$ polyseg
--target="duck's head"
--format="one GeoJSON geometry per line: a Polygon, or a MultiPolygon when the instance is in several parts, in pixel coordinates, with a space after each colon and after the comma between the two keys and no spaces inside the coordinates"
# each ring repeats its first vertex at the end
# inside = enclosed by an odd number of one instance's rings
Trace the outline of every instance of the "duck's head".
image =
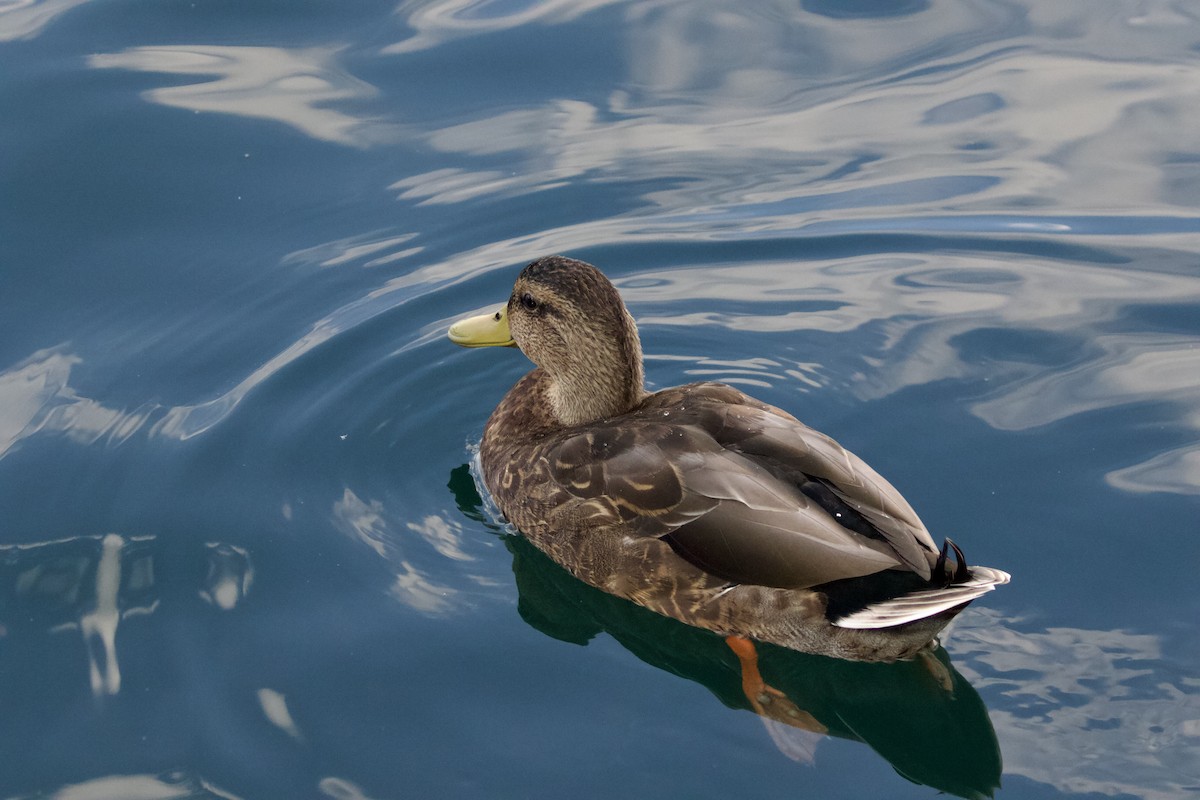
{"type": "Polygon", "coordinates": [[[587,263],[554,255],[532,262],[519,274],[506,307],[498,312],[465,319],[451,326],[448,337],[457,344],[469,347],[496,346],[517,346],[551,378],[547,394],[554,415],[562,425],[578,425],[628,412],[644,396],[642,358],[637,328],[615,287],[599,270],[587,263]]]}

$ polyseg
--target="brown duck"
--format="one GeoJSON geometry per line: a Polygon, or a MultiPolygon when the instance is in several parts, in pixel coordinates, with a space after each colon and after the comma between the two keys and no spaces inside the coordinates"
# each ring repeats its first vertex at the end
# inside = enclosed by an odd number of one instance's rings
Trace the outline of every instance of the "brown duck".
{"type": "Polygon", "coordinates": [[[643,359],[636,325],[615,288],[595,266],[554,255],[537,260],[521,271],[505,309],[454,323],[448,337],[464,347],[517,346],[537,365],[505,394],[486,424],[480,449],[483,480],[503,514],[540,549],[581,580],[667,616],[724,634],[744,661],[754,656],[744,637],[804,651],[851,659],[892,660],[919,653],[966,604],[1010,579],[1004,571],[969,565],[952,541],[940,549],[901,494],[859,458],[789,414],[717,382],[695,383],[647,394],[643,385],[643,359]]]}

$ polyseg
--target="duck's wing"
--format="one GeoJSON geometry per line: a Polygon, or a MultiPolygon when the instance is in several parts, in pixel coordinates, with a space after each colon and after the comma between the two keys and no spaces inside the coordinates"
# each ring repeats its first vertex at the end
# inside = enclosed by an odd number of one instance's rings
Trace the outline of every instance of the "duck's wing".
{"type": "Polygon", "coordinates": [[[577,503],[608,509],[608,516],[635,535],[654,536],[666,541],[679,555],[715,575],[734,582],[789,588],[803,588],[898,567],[906,563],[884,537],[866,536],[842,525],[822,504],[762,465],[757,458],[723,447],[687,408],[676,410],[674,421],[657,409],[651,413],[622,417],[619,422],[595,425],[556,444],[545,455],[551,479],[577,503]]]}
{"type": "Polygon", "coordinates": [[[653,396],[650,404],[675,411],[709,433],[723,447],[745,456],[823,504],[833,515],[843,511],[842,503],[852,511],[839,519],[863,535],[885,539],[908,568],[928,580],[939,549],[912,507],[894,487],[866,463],[826,435],[807,426],[785,411],[750,397],[729,386],[716,383],[700,383],[679,387],[653,396]],[[857,514],[862,520],[849,520],[857,514]]]}
{"type": "Polygon", "coordinates": [[[753,460],[819,499],[826,489],[837,500],[825,503],[832,510],[839,500],[863,518],[872,530],[859,529],[867,535],[877,535],[886,540],[910,569],[928,580],[939,549],[914,510],[892,485],[861,459],[824,434],[801,423],[777,408],[757,404],[723,404],[710,409],[720,424],[713,424],[715,438],[723,445],[753,460]]]}

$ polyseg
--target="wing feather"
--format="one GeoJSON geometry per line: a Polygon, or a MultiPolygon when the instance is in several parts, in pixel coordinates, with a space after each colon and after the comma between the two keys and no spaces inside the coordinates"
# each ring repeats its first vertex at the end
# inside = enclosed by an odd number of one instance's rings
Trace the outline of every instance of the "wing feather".
{"type": "Polygon", "coordinates": [[[849,507],[863,516],[893,548],[906,565],[926,579],[931,577],[931,561],[938,551],[933,539],[910,505],[894,487],[861,459],[824,434],[800,423],[778,409],[760,403],[760,406],[728,406],[721,410],[725,420],[718,432],[718,440],[782,473],[791,472],[821,480],[849,507]]]}
{"type": "Polygon", "coordinates": [[[567,492],[584,501],[603,497],[614,505],[634,532],[666,538],[677,553],[713,573],[735,582],[791,588],[806,587],[899,566],[903,561],[885,541],[869,539],[846,528],[818,504],[750,456],[723,447],[702,425],[658,422],[633,425],[626,418],[619,433],[596,427],[567,439],[548,456],[552,478],[567,492]]]}

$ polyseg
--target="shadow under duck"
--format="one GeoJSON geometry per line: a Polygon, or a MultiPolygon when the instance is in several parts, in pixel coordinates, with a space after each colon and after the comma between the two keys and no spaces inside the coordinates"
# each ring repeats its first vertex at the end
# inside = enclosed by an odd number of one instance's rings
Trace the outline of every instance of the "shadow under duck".
{"type": "Polygon", "coordinates": [[[508,391],[488,420],[480,447],[481,477],[502,513],[536,546],[580,580],[669,617],[732,637],[746,637],[802,651],[852,659],[884,661],[910,657],[923,649],[971,601],[1010,579],[1005,571],[969,565],[950,540],[940,549],[901,494],[857,456],[787,413],[721,383],[703,382],[646,393],[638,328],[616,289],[595,266],[554,255],[525,266],[504,309],[454,323],[448,337],[459,346],[517,346],[537,365],[508,391]]]}

